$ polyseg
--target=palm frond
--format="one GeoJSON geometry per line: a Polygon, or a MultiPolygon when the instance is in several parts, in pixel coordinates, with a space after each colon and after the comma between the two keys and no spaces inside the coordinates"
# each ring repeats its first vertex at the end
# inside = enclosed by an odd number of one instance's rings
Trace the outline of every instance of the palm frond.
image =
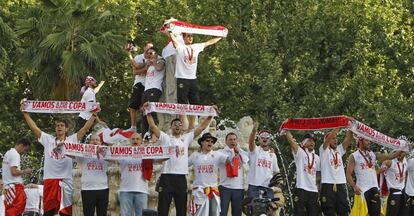
{"type": "Polygon", "coordinates": [[[59,49],[63,49],[64,47],[67,43],[66,38],[67,40],[67,32],[59,32],[57,33],[52,33],[46,36],[46,38],[39,44],[40,46],[41,47],[50,49],[54,51],[58,50],[59,49]]]}

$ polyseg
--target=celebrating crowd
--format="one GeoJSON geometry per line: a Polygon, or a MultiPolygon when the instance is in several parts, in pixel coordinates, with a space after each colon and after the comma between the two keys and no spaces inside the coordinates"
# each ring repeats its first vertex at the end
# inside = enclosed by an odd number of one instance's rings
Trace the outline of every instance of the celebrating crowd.
{"type": "MultiPolygon", "coordinates": [[[[181,114],[170,122],[170,132],[161,131],[157,124],[157,112],[147,113],[142,111],[141,131],[137,132],[137,114],[143,110],[147,110],[150,102],[158,102],[163,94],[162,84],[166,73],[167,61],[159,55],[157,50],[152,43],[148,42],[144,44],[144,53],[133,57],[131,45],[126,47],[135,78],[129,106],[131,127],[130,146],[144,146],[144,140],[150,140],[152,144],[167,147],[174,147],[175,152],[167,158],[159,159],[143,158],[130,158],[115,160],[104,158],[88,158],[69,155],[65,154],[65,143],[88,143],[92,145],[103,146],[104,142],[101,136],[90,131],[94,122],[98,121],[99,105],[80,113],[76,133],[69,135],[69,125],[65,119],[55,121],[55,133],[52,135],[41,130],[25,109],[22,102],[21,111],[29,127],[44,148],[43,185],[39,185],[37,178],[31,178],[30,183],[25,186],[22,176],[33,173],[32,168],[21,169],[21,155],[29,150],[31,143],[27,138],[20,139],[4,156],[2,164],[3,195],[5,215],[72,215],[72,206],[74,189],[72,172],[74,160],[79,164],[81,171],[81,193],[84,216],[107,215],[109,192],[107,171],[110,164],[119,164],[121,176],[119,191],[120,212],[122,216],[137,215],[168,215],[173,201],[176,215],[242,215],[242,211],[249,215],[263,214],[270,215],[278,215],[283,207],[283,196],[275,195],[283,190],[277,156],[271,145],[273,136],[271,131],[264,130],[258,131],[259,123],[255,122],[248,141],[248,149],[239,148],[238,134],[231,132],[226,135],[224,149],[212,150],[218,138],[206,131],[214,116],[207,116],[200,124],[196,125],[195,115],[188,115],[188,125],[184,125],[186,116],[181,114]],[[162,164],[161,174],[157,180],[156,190],[158,194],[157,211],[148,209],[148,183],[152,177],[154,163],[162,164]],[[191,168],[194,172],[194,178],[191,184],[191,189],[187,187],[187,178],[191,168]],[[195,139],[199,149],[189,156],[189,147],[195,139]],[[245,184],[249,186],[245,192],[245,184]]],[[[294,203],[294,215],[351,215],[351,210],[347,193],[347,183],[355,192],[354,207],[358,201],[370,216],[380,216],[381,208],[378,174],[384,175],[388,186],[389,195],[386,206],[386,215],[414,215],[414,159],[407,160],[405,151],[397,151],[387,154],[371,151],[371,141],[348,130],[342,142],[338,145],[337,136],[339,126],[325,133],[323,141],[319,142],[319,157],[315,151],[318,141],[313,133],[306,134],[299,144],[294,138],[291,131],[286,129],[281,131],[290,146],[296,167],[296,187],[292,198],[294,203]],[[345,168],[343,157],[355,141],[356,151],[350,154],[345,168]],[[377,166],[377,161],[382,162],[381,167],[377,166]]],[[[215,38],[203,43],[193,43],[193,35],[189,33],[178,35],[169,32],[169,38],[175,51],[175,73],[178,104],[200,104],[196,74],[197,70],[198,56],[205,48],[218,42],[222,37],[215,38]]],[[[96,79],[88,75],[82,90],[82,102],[96,103],[95,95],[99,89],[96,79]]],[[[353,215],[358,215],[359,209],[353,210],[353,215]]],[[[347,117],[348,121],[356,121],[352,118],[347,117]]],[[[217,106],[212,107],[218,112],[217,106]]]]}

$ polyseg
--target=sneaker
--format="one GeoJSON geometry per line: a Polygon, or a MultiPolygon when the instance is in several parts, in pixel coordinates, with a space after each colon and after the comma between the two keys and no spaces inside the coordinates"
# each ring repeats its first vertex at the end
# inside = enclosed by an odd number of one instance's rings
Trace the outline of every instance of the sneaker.
{"type": "Polygon", "coordinates": [[[146,132],[143,137],[144,142],[145,141],[149,141],[151,138],[151,134],[148,132],[146,132]]]}
{"type": "Polygon", "coordinates": [[[138,132],[137,131],[136,127],[131,127],[125,131],[130,131],[136,133],[134,132],[138,132]]]}

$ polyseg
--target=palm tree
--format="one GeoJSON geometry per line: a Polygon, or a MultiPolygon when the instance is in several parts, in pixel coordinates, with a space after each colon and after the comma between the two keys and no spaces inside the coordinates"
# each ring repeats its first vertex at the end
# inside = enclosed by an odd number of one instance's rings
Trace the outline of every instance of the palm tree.
{"type": "Polygon", "coordinates": [[[118,32],[127,32],[129,28],[124,25],[118,25],[119,16],[125,18],[126,14],[114,14],[105,8],[116,7],[120,1],[76,0],[42,0],[40,4],[28,12],[28,16],[18,22],[16,33],[23,41],[21,62],[31,79],[34,95],[41,98],[50,97],[54,99],[66,100],[76,98],[82,79],[87,75],[92,75],[98,77],[103,77],[107,68],[115,64],[121,55],[123,44],[127,39],[118,32]]]}
{"type": "Polygon", "coordinates": [[[0,78],[3,78],[4,74],[5,73],[10,62],[8,51],[11,47],[17,44],[16,38],[17,39],[16,35],[7,23],[6,24],[0,16],[0,39],[1,37],[0,44],[0,78]]]}

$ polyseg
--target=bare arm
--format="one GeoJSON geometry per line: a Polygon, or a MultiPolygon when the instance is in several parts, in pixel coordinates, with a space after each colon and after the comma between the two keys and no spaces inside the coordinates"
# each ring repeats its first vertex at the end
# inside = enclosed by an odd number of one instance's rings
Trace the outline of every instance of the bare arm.
{"type": "Polygon", "coordinates": [[[105,81],[101,81],[98,85],[94,90],[96,94],[99,92],[103,85],[104,85],[105,81]]]}
{"type": "Polygon", "coordinates": [[[299,146],[294,139],[290,131],[288,131],[287,130],[286,135],[287,140],[291,147],[291,149],[295,155],[297,153],[299,146]]]}
{"type": "Polygon", "coordinates": [[[221,37],[217,37],[212,39],[211,39],[204,43],[204,48],[205,48],[216,43],[223,38],[221,37]]]}
{"type": "Polygon", "coordinates": [[[386,160],[391,160],[398,157],[402,152],[401,151],[397,151],[389,154],[384,154],[379,152],[375,152],[375,155],[378,161],[382,162],[386,160]]]}
{"type": "Polygon", "coordinates": [[[346,170],[346,178],[351,187],[353,187],[355,194],[360,195],[362,193],[361,189],[357,186],[352,177],[353,172],[355,167],[355,160],[353,156],[354,155],[350,155],[348,159],[348,162],[346,170]]]}
{"type": "Polygon", "coordinates": [[[172,41],[172,43],[175,49],[176,48],[178,47],[178,43],[176,38],[174,34],[171,32],[169,32],[169,35],[172,41]]]}
{"type": "Polygon", "coordinates": [[[159,71],[163,70],[165,66],[165,62],[163,61],[159,61],[155,63],[154,66],[157,71],[159,71]]]}
{"type": "Polygon", "coordinates": [[[11,168],[10,166],[10,170],[12,175],[13,176],[15,177],[20,176],[24,174],[27,174],[32,172],[32,169],[28,168],[23,170],[16,169],[18,168],[16,166],[12,166],[11,168]]]}
{"type": "Polygon", "coordinates": [[[160,136],[161,131],[160,130],[155,123],[155,122],[151,114],[152,113],[148,113],[146,116],[148,124],[149,124],[149,127],[153,134],[154,134],[158,139],[160,136]]]}
{"type": "Polygon", "coordinates": [[[20,109],[23,114],[24,117],[29,127],[38,139],[40,138],[41,134],[42,131],[41,131],[31,117],[30,114],[24,111],[23,112],[24,107],[24,103],[22,100],[21,104],[20,109]]]}
{"type": "Polygon", "coordinates": [[[329,147],[329,140],[333,138],[332,137],[336,136],[339,130],[339,128],[336,128],[332,130],[325,139],[324,143],[323,144],[323,148],[324,150],[329,147]]]}
{"type": "Polygon", "coordinates": [[[198,127],[194,129],[194,137],[196,137],[200,135],[202,131],[206,129],[212,120],[213,118],[212,116],[208,116],[199,126],[198,124],[198,127]]]}
{"type": "Polygon", "coordinates": [[[347,150],[347,149],[350,145],[352,143],[353,135],[351,130],[347,130],[346,133],[345,137],[342,143],[342,146],[345,151],[347,150]]]}
{"type": "Polygon", "coordinates": [[[252,152],[255,150],[256,146],[255,141],[256,135],[258,128],[259,124],[256,120],[254,123],[254,125],[252,131],[249,137],[249,151],[252,152]]]}
{"type": "Polygon", "coordinates": [[[92,126],[96,118],[97,118],[97,114],[95,113],[93,113],[93,114],[85,124],[77,133],[77,139],[80,140],[82,139],[92,126]]]}
{"type": "MultiPolygon", "coordinates": [[[[194,133],[194,137],[196,137],[201,134],[202,131],[206,129],[212,120],[213,118],[213,116],[208,116],[196,129],[195,127],[194,133]]],[[[216,113],[219,113],[219,110],[217,106],[216,105],[212,105],[213,108],[215,109],[216,113]]]]}

